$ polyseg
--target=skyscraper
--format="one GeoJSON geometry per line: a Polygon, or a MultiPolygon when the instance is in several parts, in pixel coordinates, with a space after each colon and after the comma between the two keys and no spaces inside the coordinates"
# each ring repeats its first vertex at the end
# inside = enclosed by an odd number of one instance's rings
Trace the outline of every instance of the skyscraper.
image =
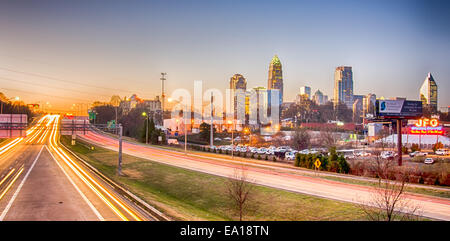
{"type": "Polygon", "coordinates": [[[300,87],[300,95],[307,95],[308,99],[311,99],[312,95],[311,97],[311,88],[307,86],[304,86],[300,87]]]}
{"type": "Polygon", "coordinates": [[[240,74],[234,74],[230,79],[230,89],[234,90],[237,89],[242,89],[244,92],[246,89],[247,83],[245,78],[240,74]]]}
{"type": "Polygon", "coordinates": [[[438,93],[437,85],[431,73],[428,73],[428,74],[422,85],[420,89],[420,98],[422,102],[423,107],[424,106],[428,105],[432,107],[433,111],[437,111],[438,93]]]}
{"type": "Polygon", "coordinates": [[[317,90],[313,96],[312,98],[313,100],[317,105],[321,105],[325,104],[324,97],[323,93],[319,90],[317,90]]]}
{"type": "Polygon", "coordinates": [[[236,119],[237,117],[238,107],[240,108],[244,108],[242,109],[243,111],[245,107],[245,103],[239,103],[237,94],[235,90],[240,90],[244,91],[241,93],[245,93],[247,84],[246,80],[243,75],[239,74],[234,74],[230,79],[230,90],[232,90],[233,101],[234,109],[234,118],[236,119]]]}
{"type": "Polygon", "coordinates": [[[363,115],[365,118],[367,114],[371,114],[374,115],[375,113],[376,95],[374,94],[370,94],[370,93],[364,97],[363,100],[363,115]]]}
{"type": "Polygon", "coordinates": [[[268,86],[268,90],[274,89],[278,89],[280,94],[280,100],[279,104],[281,105],[283,102],[283,83],[282,70],[282,66],[280,61],[277,55],[275,55],[272,59],[270,64],[269,67],[268,86]]]}
{"type": "Polygon", "coordinates": [[[353,80],[352,67],[348,66],[340,66],[336,68],[335,73],[334,99],[333,99],[335,107],[338,103],[343,103],[347,105],[348,109],[353,107],[353,80]]]}

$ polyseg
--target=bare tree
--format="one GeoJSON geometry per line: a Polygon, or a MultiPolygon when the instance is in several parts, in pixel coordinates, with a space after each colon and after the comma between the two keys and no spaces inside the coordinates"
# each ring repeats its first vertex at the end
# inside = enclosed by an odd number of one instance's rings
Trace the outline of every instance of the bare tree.
{"type": "Polygon", "coordinates": [[[234,168],[234,174],[228,179],[227,184],[227,193],[230,200],[232,201],[233,209],[238,212],[239,216],[239,221],[242,221],[243,217],[244,216],[248,206],[250,197],[252,194],[252,186],[249,182],[246,169],[243,165],[239,168],[234,168]]]}
{"type": "Polygon", "coordinates": [[[297,130],[294,133],[292,140],[291,146],[292,146],[297,150],[301,150],[307,148],[309,148],[311,141],[311,137],[308,132],[304,129],[301,128],[297,130]]]}
{"type": "Polygon", "coordinates": [[[375,221],[414,220],[418,218],[420,214],[420,208],[412,203],[409,198],[405,195],[405,191],[408,185],[408,180],[411,173],[411,170],[406,167],[397,167],[394,159],[382,159],[378,154],[372,163],[372,167],[377,175],[378,180],[368,201],[360,205],[360,207],[370,221],[375,221]]]}
{"type": "Polygon", "coordinates": [[[337,143],[337,139],[333,132],[333,130],[329,128],[322,128],[324,129],[320,130],[320,137],[321,145],[323,145],[327,147],[327,148],[334,147],[335,147],[337,143]]]}

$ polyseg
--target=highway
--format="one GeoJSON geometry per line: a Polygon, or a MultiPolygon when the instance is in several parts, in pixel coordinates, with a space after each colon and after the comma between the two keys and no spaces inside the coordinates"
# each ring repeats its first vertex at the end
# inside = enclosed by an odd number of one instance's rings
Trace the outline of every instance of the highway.
{"type": "MultiPolygon", "coordinates": [[[[316,196],[326,198],[348,202],[367,204],[373,197],[373,189],[370,187],[344,183],[313,177],[283,172],[275,169],[253,166],[245,166],[248,178],[251,182],[262,185],[316,196]]],[[[123,142],[123,153],[170,165],[224,177],[231,177],[237,168],[242,168],[242,165],[228,159],[212,158],[205,156],[193,154],[185,154],[181,152],[137,144],[129,142],[123,142]]],[[[405,195],[411,205],[419,207],[421,215],[434,219],[445,220],[450,220],[450,199],[408,193],[405,195]]],[[[114,151],[118,151],[118,141],[109,136],[94,132],[91,132],[80,137],[84,140],[91,143],[114,151]]]]}
{"type": "Polygon", "coordinates": [[[63,150],[58,140],[60,115],[46,115],[38,121],[36,125],[27,130],[27,138],[16,138],[2,143],[0,150],[0,221],[42,221],[46,220],[53,221],[127,221],[156,220],[158,219],[118,192],[111,185],[101,178],[75,158],[63,150]]]}

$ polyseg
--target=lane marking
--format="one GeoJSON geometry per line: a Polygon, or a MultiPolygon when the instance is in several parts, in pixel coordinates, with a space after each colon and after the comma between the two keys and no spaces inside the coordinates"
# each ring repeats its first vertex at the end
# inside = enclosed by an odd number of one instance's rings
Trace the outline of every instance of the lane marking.
{"type": "Polygon", "coordinates": [[[91,209],[95,214],[100,221],[106,221],[95,207],[89,200],[81,191],[76,185],[72,179],[67,173],[61,165],[56,159],[47,146],[46,144],[45,147],[52,157],[53,159],[57,164],[63,172],[70,182],[78,192],[91,209]]]}
{"type": "MultiPolygon", "coordinates": [[[[115,198],[106,190],[100,184],[95,181],[66,154],[58,145],[56,138],[57,133],[58,129],[55,127],[50,138],[50,144],[49,148],[51,148],[74,172],[90,189],[96,193],[99,198],[105,202],[112,210],[115,213],[124,221],[128,221],[128,218],[123,215],[100,191],[93,185],[95,185],[108,195],[117,203],[120,205],[122,204],[115,198]],[[87,180],[90,179],[91,181],[87,180]]],[[[121,207],[126,211],[130,213],[131,211],[122,205],[121,207]]],[[[53,126],[58,126],[59,119],[57,119],[53,126]]],[[[136,220],[140,220],[138,217],[136,220]]]]}
{"type": "Polygon", "coordinates": [[[2,213],[0,217],[0,221],[3,221],[7,213],[11,207],[18,194],[23,186],[25,182],[32,170],[41,154],[44,147],[44,145],[40,150],[37,156],[33,162],[31,166],[20,184],[16,190],[14,194],[10,200],[8,204],[2,213]]]}

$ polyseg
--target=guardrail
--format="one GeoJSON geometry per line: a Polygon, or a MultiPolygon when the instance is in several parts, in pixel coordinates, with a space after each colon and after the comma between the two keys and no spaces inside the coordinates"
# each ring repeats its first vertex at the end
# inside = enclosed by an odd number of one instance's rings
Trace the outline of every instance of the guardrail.
{"type": "Polygon", "coordinates": [[[59,143],[63,146],[64,149],[70,153],[80,161],[88,168],[97,175],[114,188],[114,189],[127,198],[135,204],[144,210],[148,213],[154,218],[159,221],[171,221],[171,219],[158,210],[147,203],[112,180],[107,177],[99,171],[69,149],[63,144],[59,143]]]}

